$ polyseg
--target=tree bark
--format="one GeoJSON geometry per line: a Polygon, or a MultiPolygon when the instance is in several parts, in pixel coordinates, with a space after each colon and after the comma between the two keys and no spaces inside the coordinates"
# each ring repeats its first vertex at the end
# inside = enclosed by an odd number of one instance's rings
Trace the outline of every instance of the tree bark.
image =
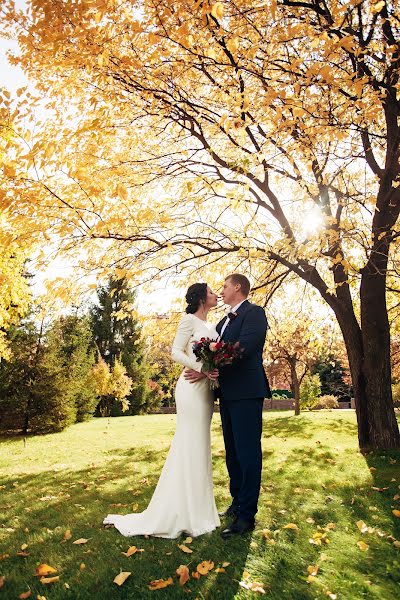
{"type": "Polygon", "coordinates": [[[295,416],[300,416],[300,383],[297,375],[296,368],[296,361],[294,358],[294,361],[290,361],[291,385],[291,390],[293,394],[295,407],[295,416]]]}

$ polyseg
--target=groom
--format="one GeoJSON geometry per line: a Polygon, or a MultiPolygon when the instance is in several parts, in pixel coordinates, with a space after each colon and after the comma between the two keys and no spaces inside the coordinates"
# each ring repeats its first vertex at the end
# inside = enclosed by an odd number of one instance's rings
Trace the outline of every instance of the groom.
{"type": "MultiPolygon", "coordinates": [[[[268,324],[263,308],[251,303],[247,299],[250,289],[250,282],[243,274],[232,274],[225,279],[222,295],[224,302],[232,308],[216,327],[222,341],[238,342],[244,351],[241,359],[238,363],[220,368],[219,382],[220,410],[226,454],[226,462],[230,480],[231,505],[221,516],[232,517],[232,522],[220,535],[225,539],[238,534],[243,534],[254,529],[261,480],[262,458],[261,444],[263,399],[270,396],[270,388],[262,365],[262,356],[268,324]]],[[[194,373],[188,373],[185,378],[195,381],[194,373]]]]}

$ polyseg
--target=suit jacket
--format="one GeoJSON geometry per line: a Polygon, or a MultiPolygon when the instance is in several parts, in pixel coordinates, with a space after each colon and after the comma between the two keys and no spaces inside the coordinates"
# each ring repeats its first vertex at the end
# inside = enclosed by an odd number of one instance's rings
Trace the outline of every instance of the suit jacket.
{"type": "MultiPolygon", "coordinates": [[[[263,367],[262,356],[268,324],[263,308],[245,300],[237,311],[237,317],[229,323],[222,336],[222,341],[233,342],[239,342],[244,351],[242,358],[236,364],[221,367],[219,379],[220,385],[218,393],[226,401],[241,399],[270,397],[271,393],[268,381],[263,367]]],[[[219,335],[226,318],[225,316],[217,325],[216,329],[219,335]]]]}

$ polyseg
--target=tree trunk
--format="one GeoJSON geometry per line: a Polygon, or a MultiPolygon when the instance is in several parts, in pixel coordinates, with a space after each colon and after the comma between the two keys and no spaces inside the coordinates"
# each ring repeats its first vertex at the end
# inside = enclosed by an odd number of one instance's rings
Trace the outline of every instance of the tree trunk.
{"type": "Polygon", "coordinates": [[[391,394],[390,351],[390,338],[384,292],[382,305],[382,293],[377,290],[377,283],[375,279],[367,279],[364,274],[361,289],[362,330],[357,321],[352,307],[344,307],[342,304],[334,309],[345,342],[353,386],[358,428],[358,436],[360,449],[377,448],[393,448],[400,447],[400,437],[391,394]]]}
{"type": "Polygon", "coordinates": [[[365,386],[368,405],[369,444],[372,448],[400,448],[400,436],[392,399],[390,348],[390,328],[387,314],[385,282],[385,276],[376,271],[372,272],[372,268],[366,268],[363,273],[360,292],[361,300],[361,318],[364,359],[365,386]]]}
{"type": "Polygon", "coordinates": [[[300,383],[297,375],[296,368],[296,361],[290,362],[291,384],[291,390],[293,394],[294,398],[295,410],[295,416],[300,415],[300,383]]]}

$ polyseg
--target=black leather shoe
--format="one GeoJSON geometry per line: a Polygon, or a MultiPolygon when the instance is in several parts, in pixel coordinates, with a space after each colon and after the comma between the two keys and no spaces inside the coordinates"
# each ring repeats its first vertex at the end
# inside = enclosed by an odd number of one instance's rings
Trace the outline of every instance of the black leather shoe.
{"type": "Polygon", "coordinates": [[[233,506],[231,505],[226,511],[222,512],[219,513],[219,516],[222,517],[229,517],[236,518],[237,514],[237,509],[233,506]]]}
{"type": "Polygon", "coordinates": [[[255,526],[254,522],[247,521],[242,519],[236,519],[232,524],[221,532],[221,536],[223,539],[227,539],[235,535],[242,535],[246,533],[254,530],[255,526]]]}

